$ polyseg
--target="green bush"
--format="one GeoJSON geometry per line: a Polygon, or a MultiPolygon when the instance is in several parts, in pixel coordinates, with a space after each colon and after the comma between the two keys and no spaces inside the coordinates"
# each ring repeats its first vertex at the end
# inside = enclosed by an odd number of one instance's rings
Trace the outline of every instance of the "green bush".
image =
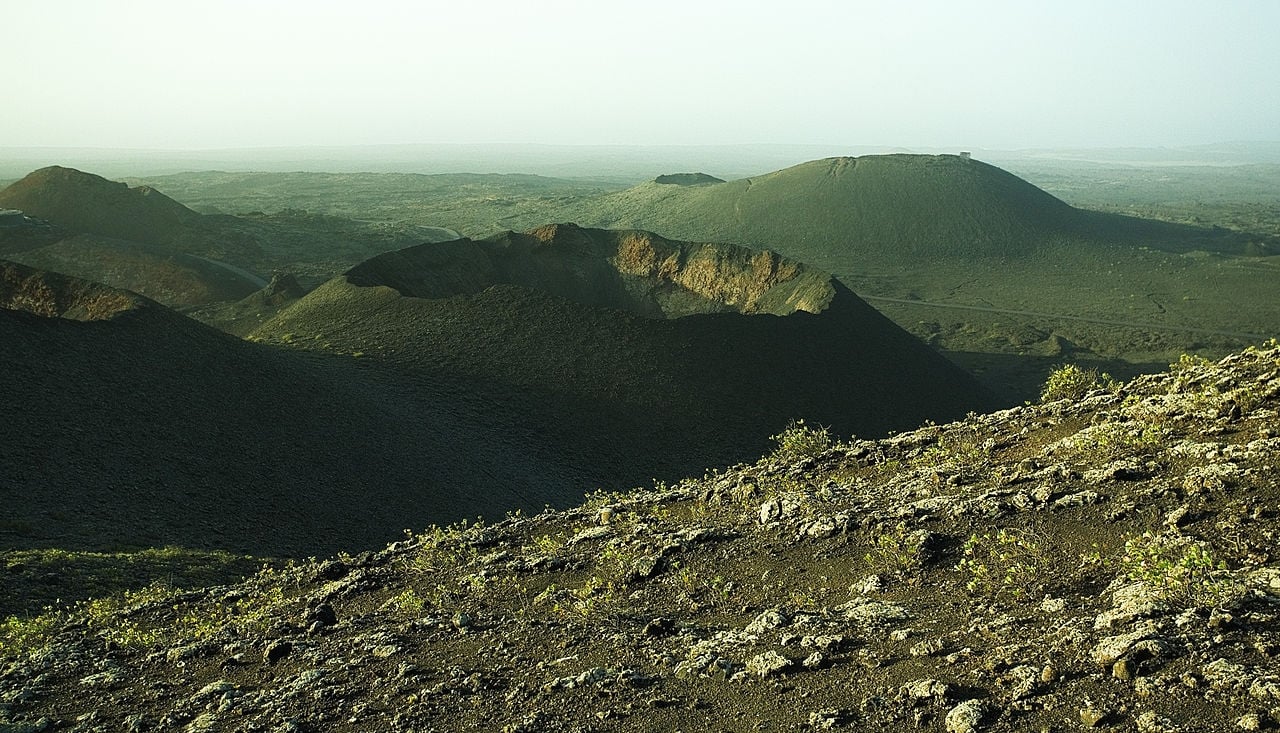
{"type": "Polygon", "coordinates": [[[1146,584],[1165,600],[1207,606],[1220,606],[1228,603],[1243,592],[1241,585],[1233,579],[1225,561],[1218,559],[1208,544],[1179,535],[1165,535],[1148,532],[1126,541],[1120,561],[1120,568],[1125,578],[1146,584]]]}
{"type": "Polygon", "coordinates": [[[1005,597],[1018,599],[1034,595],[1043,585],[1050,567],[1050,560],[1047,556],[1048,542],[1032,531],[1001,528],[984,533],[971,535],[962,548],[963,556],[957,568],[969,575],[966,587],[970,592],[996,600],[1005,597]]]}
{"type": "Polygon", "coordinates": [[[835,441],[826,427],[808,427],[802,419],[791,422],[781,433],[770,437],[778,445],[772,455],[775,458],[787,461],[794,461],[819,455],[833,447],[835,441]]]}
{"type": "Polygon", "coordinates": [[[922,564],[922,552],[926,533],[910,531],[904,523],[899,523],[896,527],[877,536],[870,551],[864,555],[864,560],[877,574],[895,577],[905,577],[920,569],[922,564]]]}
{"type": "Polygon", "coordinates": [[[950,471],[967,472],[985,469],[989,465],[995,441],[986,435],[976,423],[957,425],[941,434],[937,442],[910,460],[910,465],[914,467],[939,471],[950,471]]]}
{"type": "Polygon", "coordinates": [[[53,635],[65,621],[64,615],[51,609],[44,613],[33,617],[11,616],[0,621],[0,658],[14,657],[28,653],[45,645],[53,635]]]}
{"type": "Polygon", "coordinates": [[[1166,432],[1159,426],[1134,422],[1109,422],[1084,428],[1069,440],[1069,454],[1097,462],[1115,460],[1128,457],[1148,455],[1162,450],[1166,442],[1166,432]]]}
{"type": "Polygon", "coordinates": [[[1079,400],[1091,391],[1098,389],[1115,390],[1119,383],[1107,373],[1100,373],[1095,369],[1085,369],[1073,364],[1067,364],[1056,368],[1051,372],[1041,391],[1041,402],[1050,402],[1064,399],[1079,400]]]}

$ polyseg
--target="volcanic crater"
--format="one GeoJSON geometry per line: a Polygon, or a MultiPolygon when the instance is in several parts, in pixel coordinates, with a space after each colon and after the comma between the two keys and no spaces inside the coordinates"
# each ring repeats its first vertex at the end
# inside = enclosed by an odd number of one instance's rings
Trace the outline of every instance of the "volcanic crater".
{"type": "Polygon", "coordinates": [[[769,251],[755,251],[730,245],[670,241],[649,232],[589,230],[570,224],[553,224],[524,233],[508,232],[486,241],[461,240],[413,248],[376,257],[347,272],[347,281],[358,286],[385,285],[405,296],[432,299],[474,294],[494,285],[513,285],[543,292],[587,306],[610,308],[646,317],[671,319],[710,313],[769,314],[783,316],[802,311],[816,314],[828,308],[837,293],[831,276],[769,251]]]}

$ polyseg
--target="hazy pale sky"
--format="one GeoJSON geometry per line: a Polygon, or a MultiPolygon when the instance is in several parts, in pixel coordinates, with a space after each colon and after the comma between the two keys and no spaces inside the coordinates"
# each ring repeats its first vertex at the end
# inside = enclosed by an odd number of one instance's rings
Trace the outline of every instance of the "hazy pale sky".
{"type": "Polygon", "coordinates": [[[289,2],[266,0],[41,0],[5,3],[0,146],[74,146],[191,149],[264,146],[417,143],[688,144],[773,143],[997,148],[1182,145],[1223,141],[1280,139],[1280,0],[993,0],[982,1],[654,0],[361,0],[289,2]]]}

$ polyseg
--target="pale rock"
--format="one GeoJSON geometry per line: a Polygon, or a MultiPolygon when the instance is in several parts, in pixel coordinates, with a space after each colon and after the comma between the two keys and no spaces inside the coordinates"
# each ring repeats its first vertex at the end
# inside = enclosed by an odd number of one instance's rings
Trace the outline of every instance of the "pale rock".
{"type": "Polygon", "coordinates": [[[760,613],[745,629],[746,633],[758,636],[769,630],[775,629],[784,626],[790,622],[789,617],[779,609],[773,608],[760,613]]]}
{"type": "Polygon", "coordinates": [[[908,683],[901,688],[903,695],[915,701],[932,700],[944,700],[951,691],[951,685],[938,680],[926,678],[912,681],[908,683]]]}
{"type": "Polygon", "coordinates": [[[1262,718],[1256,713],[1247,713],[1239,718],[1236,722],[1237,727],[1246,731],[1257,731],[1262,730],[1262,718]]]}
{"type": "Polygon", "coordinates": [[[764,678],[778,674],[792,667],[793,661],[773,650],[769,650],[748,660],[746,667],[747,673],[756,675],[760,678],[764,678]]]}
{"type": "Polygon", "coordinates": [[[986,706],[981,700],[968,700],[957,705],[948,712],[945,719],[945,725],[947,733],[975,733],[981,729],[982,721],[986,713],[986,706]]]}
{"type": "Polygon", "coordinates": [[[904,607],[891,603],[861,598],[849,602],[840,606],[836,609],[845,615],[846,619],[865,626],[885,626],[910,619],[911,615],[904,607]]]}

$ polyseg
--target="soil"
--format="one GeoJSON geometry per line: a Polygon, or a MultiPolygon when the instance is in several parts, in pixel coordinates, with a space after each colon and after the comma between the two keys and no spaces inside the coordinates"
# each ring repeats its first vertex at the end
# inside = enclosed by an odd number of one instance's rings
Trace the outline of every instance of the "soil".
{"type": "Polygon", "coordinates": [[[595,495],[577,509],[415,532],[379,551],[292,564],[236,585],[185,591],[160,587],[4,626],[0,656],[0,731],[665,731],[679,730],[1192,731],[1261,730],[1280,727],[1280,557],[1276,553],[1280,495],[1274,478],[1280,450],[1280,347],[1273,342],[1212,363],[1187,358],[1165,374],[876,440],[833,443],[824,432],[799,426],[780,437],[776,451],[752,464],[631,493],[595,495]]]}

